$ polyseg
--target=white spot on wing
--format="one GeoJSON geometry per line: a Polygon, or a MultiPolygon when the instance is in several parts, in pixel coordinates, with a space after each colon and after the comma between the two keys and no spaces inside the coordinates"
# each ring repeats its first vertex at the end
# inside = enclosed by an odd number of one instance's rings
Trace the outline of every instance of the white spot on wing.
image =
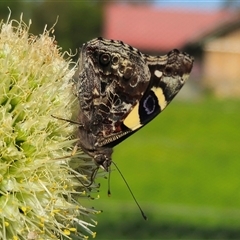
{"type": "Polygon", "coordinates": [[[161,77],[163,73],[161,71],[157,70],[155,70],[154,73],[155,76],[159,78],[161,77]]]}

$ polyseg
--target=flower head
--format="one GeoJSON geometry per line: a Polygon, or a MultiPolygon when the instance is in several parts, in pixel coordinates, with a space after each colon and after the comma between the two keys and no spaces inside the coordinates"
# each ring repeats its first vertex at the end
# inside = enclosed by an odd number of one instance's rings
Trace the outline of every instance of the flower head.
{"type": "MultiPolygon", "coordinates": [[[[71,155],[72,148],[76,142],[74,138],[75,126],[69,122],[56,119],[52,115],[71,120],[72,110],[75,100],[72,93],[70,80],[75,70],[75,65],[72,68],[70,58],[66,60],[55,42],[54,37],[50,37],[50,32],[45,29],[41,35],[35,36],[29,34],[29,26],[21,21],[9,20],[5,23],[0,22],[0,162],[0,239],[33,239],[82,239],[87,238],[86,234],[94,236],[93,232],[88,228],[96,225],[90,216],[98,211],[85,208],[78,202],[86,197],[86,188],[80,183],[86,180],[85,174],[90,174],[91,170],[95,166],[93,162],[80,160],[78,154],[74,158],[78,158],[78,168],[83,163],[83,174],[77,172],[79,181],[76,178],[66,160],[67,156],[71,155]]],[[[94,190],[96,185],[90,186],[94,190]]]]}

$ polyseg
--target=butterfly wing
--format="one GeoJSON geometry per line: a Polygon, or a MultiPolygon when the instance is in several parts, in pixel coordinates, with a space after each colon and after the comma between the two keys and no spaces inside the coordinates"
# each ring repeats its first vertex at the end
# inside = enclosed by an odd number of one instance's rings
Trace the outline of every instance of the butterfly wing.
{"type": "Polygon", "coordinates": [[[193,63],[193,58],[188,55],[189,54],[179,52],[178,50],[174,50],[163,56],[145,56],[146,62],[150,72],[150,80],[148,88],[145,92],[143,96],[135,107],[129,114],[124,121],[124,124],[133,131],[137,130],[146,124],[150,121],[166,108],[166,107],[172,100],[183,86],[189,76],[193,63]]]}
{"type": "Polygon", "coordinates": [[[132,110],[137,105],[149,86],[150,78],[150,72],[144,58],[144,55],[134,48],[119,41],[103,40],[99,38],[86,43],[81,52],[80,66],[77,73],[80,79],[78,88],[79,90],[78,95],[80,103],[81,118],[80,121],[83,124],[86,131],[96,136],[94,146],[102,146],[111,143],[132,131],[123,125],[123,121],[132,110]]]}
{"type": "Polygon", "coordinates": [[[145,60],[147,65],[149,69],[150,75],[149,85],[144,94],[131,110],[125,118],[121,124],[120,130],[122,128],[121,136],[116,141],[109,143],[112,147],[119,143],[134,133],[149,122],[165,109],[166,107],[172,100],[180,90],[185,83],[189,75],[193,65],[193,58],[188,55],[189,54],[179,52],[178,50],[174,50],[163,56],[159,56],[155,57],[151,56],[145,56],[145,60]]]}
{"type": "Polygon", "coordinates": [[[177,50],[173,50],[168,55],[155,57],[142,54],[136,49],[120,41],[115,41],[98,38],[90,41],[83,45],[80,56],[78,69],[75,76],[75,87],[80,106],[79,119],[79,144],[84,151],[93,157],[96,162],[107,170],[111,163],[112,148],[142,127],[155,117],[168,105],[184,84],[192,68],[193,59],[185,53],[181,53],[177,50]]]}

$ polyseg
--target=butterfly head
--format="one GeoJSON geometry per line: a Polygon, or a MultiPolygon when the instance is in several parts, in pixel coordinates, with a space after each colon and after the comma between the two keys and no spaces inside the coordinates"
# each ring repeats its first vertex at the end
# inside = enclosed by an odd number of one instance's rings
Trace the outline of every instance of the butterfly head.
{"type": "Polygon", "coordinates": [[[95,152],[93,158],[95,162],[95,163],[108,172],[109,170],[109,168],[111,164],[111,157],[113,150],[110,148],[105,148],[101,150],[95,152]]]}

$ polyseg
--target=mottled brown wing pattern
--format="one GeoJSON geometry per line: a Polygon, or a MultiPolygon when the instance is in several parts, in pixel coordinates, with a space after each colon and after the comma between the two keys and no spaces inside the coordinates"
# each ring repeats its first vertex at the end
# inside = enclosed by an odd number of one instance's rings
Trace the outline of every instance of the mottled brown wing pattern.
{"type": "Polygon", "coordinates": [[[111,161],[112,148],[150,121],[163,110],[178,92],[184,84],[192,68],[193,60],[190,56],[177,50],[173,50],[164,56],[158,56],[154,57],[143,54],[138,50],[120,41],[109,40],[101,38],[96,38],[84,44],[81,50],[79,62],[79,66],[74,78],[76,93],[79,100],[80,109],[79,114],[79,144],[83,151],[92,156],[96,163],[108,171],[111,161]]]}

